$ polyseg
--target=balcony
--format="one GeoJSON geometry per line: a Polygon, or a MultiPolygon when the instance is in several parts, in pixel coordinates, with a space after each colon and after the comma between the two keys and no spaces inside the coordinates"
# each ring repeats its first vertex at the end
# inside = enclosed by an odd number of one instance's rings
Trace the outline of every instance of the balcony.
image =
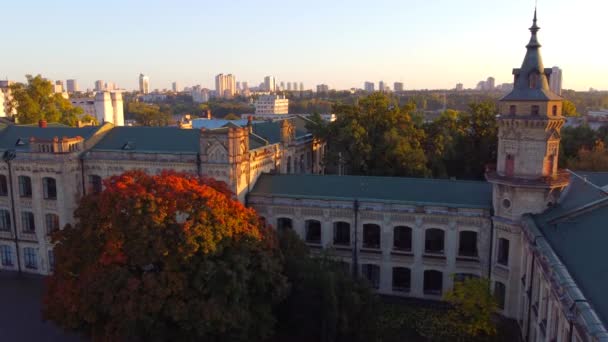
{"type": "Polygon", "coordinates": [[[499,174],[496,170],[495,164],[490,166],[486,166],[486,170],[485,177],[489,182],[507,185],[535,188],[555,188],[564,187],[569,184],[570,176],[569,172],[562,170],[558,170],[555,176],[544,176],[533,179],[510,177],[499,174]]]}

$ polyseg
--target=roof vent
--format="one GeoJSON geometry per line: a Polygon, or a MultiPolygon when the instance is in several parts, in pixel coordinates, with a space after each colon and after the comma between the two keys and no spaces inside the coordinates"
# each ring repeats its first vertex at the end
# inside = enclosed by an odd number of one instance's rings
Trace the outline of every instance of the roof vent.
{"type": "Polygon", "coordinates": [[[122,146],[122,150],[134,150],[136,146],[134,141],[128,141],[122,146]]]}

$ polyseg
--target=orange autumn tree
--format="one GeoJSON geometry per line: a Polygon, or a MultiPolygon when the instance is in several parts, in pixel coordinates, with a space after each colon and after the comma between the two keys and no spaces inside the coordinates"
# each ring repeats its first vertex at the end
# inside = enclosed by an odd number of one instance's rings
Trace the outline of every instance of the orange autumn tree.
{"type": "Polygon", "coordinates": [[[185,341],[194,340],[219,341],[260,340],[272,335],[275,322],[272,309],[286,294],[286,281],[281,272],[281,259],[274,240],[253,210],[245,207],[237,201],[222,183],[185,174],[168,172],[153,176],[135,170],[104,180],[104,192],[84,196],[75,214],[78,223],[55,233],[55,272],[48,278],[44,301],[44,316],[67,330],[75,331],[95,340],[164,340],[185,341]]]}

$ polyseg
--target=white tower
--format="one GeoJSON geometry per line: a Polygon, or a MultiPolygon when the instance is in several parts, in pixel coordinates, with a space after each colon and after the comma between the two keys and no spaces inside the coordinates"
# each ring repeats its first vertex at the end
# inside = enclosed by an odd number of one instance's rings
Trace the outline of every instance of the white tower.
{"type": "Polygon", "coordinates": [[[110,93],[112,105],[113,112],[113,116],[112,123],[116,126],[124,126],[124,114],[122,94],[120,91],[110,93]]]}

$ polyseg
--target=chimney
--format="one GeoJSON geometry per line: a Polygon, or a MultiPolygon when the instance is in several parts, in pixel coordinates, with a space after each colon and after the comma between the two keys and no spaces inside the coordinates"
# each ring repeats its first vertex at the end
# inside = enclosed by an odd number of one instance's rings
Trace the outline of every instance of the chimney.
{"type": "Polygon", "coordinates": [[[40,128],[46,128],[47,126],[47,121],[44,119],[40,119],[42,120],[39,120],[38,124],[40,128]]]}

